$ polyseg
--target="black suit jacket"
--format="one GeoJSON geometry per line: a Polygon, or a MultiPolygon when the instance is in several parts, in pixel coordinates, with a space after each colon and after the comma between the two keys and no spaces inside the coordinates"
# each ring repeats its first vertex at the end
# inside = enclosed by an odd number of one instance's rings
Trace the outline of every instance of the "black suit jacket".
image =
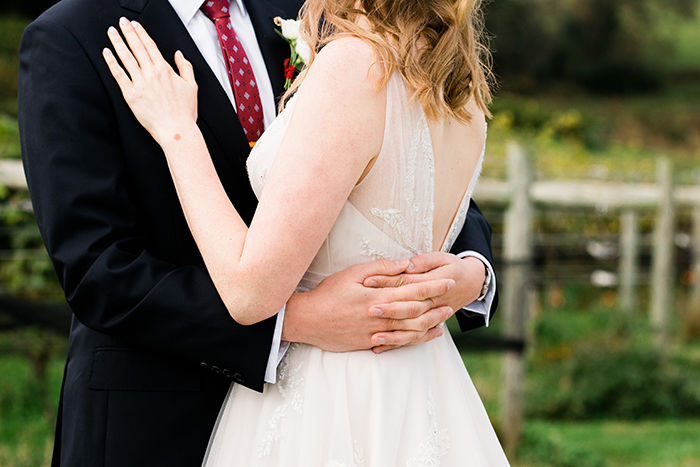
{"type": "MultiPolygon", "coordinates": [[[[250,149],[227,97],[167,0],[63,0],[27,28],[20,47],[19,110],[23,158],[35,212],[44,241],[74,315],[58,418],[54,465],[117,466],[199,466],[223,398],[232,380],[261,391],[275,323],[274,318],[250,327],[239,326],[230,318],[209,277],[185,221],[161,149],[134,118],[104,62],[100,50],[109,45],[106,30],[122,16],[140,21],[168,59],[179,49],[193,63],[199,88],[199,124],[224,187],[244,220],[251,220],[256,204],[244,164],[250,149]]],[[[246,2],[276,95],[283,93],[283,63],[290,49],[274,32],[273,17],[295,17],[302,0],[253,0],[246,2]]],[[[483,217],[474,211],[454,249],[474,249],[490,259],[490,231],[483,217]]],[[[462,317],[465,329],[483,324],[483,318],[462,317]]]]}

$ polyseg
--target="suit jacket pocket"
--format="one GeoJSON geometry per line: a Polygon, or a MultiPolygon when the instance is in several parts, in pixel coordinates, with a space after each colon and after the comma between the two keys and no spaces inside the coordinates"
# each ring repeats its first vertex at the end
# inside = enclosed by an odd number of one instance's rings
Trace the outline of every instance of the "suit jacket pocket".
{"type": "Polygon", "coordinates": [[[120,348],[97,348],[94,353],[89,384],[89,388],[95,390],[136,391],[168,391],[187,392],[200,391],[201,379],[199,368],[190,362],[173,360],[160,355],[120,348]]]}

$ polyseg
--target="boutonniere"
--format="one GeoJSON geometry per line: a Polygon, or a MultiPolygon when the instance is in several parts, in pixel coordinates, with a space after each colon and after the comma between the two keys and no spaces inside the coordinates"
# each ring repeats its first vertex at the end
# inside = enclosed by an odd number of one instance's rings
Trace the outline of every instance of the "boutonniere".
{"type": "Polygon", "coordinates": [[[308,45],[300,36],[299,28],[300,20],[286,20],[276,16],[273,23],[281,29],[274,29],[290,46],[291,56],[284,61],[285,72],[284,70],[285,80],[285,90],[289,89],[295,74],[301,71],[310,58],[311,51],[308,45]]]}

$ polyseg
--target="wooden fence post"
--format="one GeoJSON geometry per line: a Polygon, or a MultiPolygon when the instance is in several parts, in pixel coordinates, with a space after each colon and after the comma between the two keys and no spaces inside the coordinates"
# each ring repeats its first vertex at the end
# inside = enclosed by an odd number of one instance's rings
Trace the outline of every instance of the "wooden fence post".
{"type": "MultiPolygon", "coordinates": [[[[517,340],[525,340],[525,325],[529,312],[529,299],[528,295],[532,256],[531,228],[532,210],[530,199],[531,173],[527,157],[523,151],[517,144],[511,143],[508,147],[508,182],[510,186],[510,203],[504,219],[504,243],[503,256],[504,264],[503,285],[503,313],[504,333],[506,338],[517,340]]],[[[519,444],[523,414],[524,370],[524,354],[520,352],[508,351],[504,361],[504,385],[501,428],[505,450],[512,454],[519,444]]]]}
{"type": "Polygon", "coordinates": [[[673,171],[671,161],[667,158],[662,158],[657,161],[656,171],[657,183],[661,190],[661,197],[655,229],[652,261],[650,310],[651,322],[654,329],[656,344],[663,348],[668,344],[669,334],[669,314],[674,307],[673,294],[673,273],[674,233],[675,211],[673,196],[673,171]]]}
{"type": "Polygon", "coordinates": [[[620,266],[619,270],[620,282],[620,301],[622,309],[630,313],[635,311],[637,304],[638,262],[639,254],[639,243],[638,216],[637,212],[632,209],[627,209],[622,212],[620,228],[620,266]]]}

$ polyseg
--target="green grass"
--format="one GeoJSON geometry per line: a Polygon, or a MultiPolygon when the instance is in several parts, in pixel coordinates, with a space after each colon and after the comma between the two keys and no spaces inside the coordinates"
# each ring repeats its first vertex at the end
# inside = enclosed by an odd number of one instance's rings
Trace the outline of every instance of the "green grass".
{"type": "MultiPolygon", "coordinates": [[[[599,459],[608,467],[700,467],[700,420],[613,421],[563,421],[529,420],[525,423],[526,439],[530,442],[520,450],[521,458],[511,460],[512,467],[582,467],[580,459],[599,459]]],[[[501,377],[502,355],[494,353],[463,353],[463,360],[491,418],[498,425],[502,381],[501,377]]]]}
{"type": "MultiPolygon", "coordinates": [[[[627,422],[610,421],[606,422],[564,422],[530,421],[527,425],[528,429],[548,438],[558,445],[581,451],[587,451],[605,460],[606,465],[613,467],[700,467],[700,420],[677,421],[672,419],[663,421],[627,422]]],[[[522,464],[514,463],[514,467],[527,467],[537,464],[526,463],[522,464]]]]}
{"type": "Polygon", "coordinates": [[[55,419],[65,358],[61,356],[52,359],[47,370],[49,387],[48,407],[44,408],[30,361],[25,356],[4,355],[0,357],[0,418],[0,467],[37,467],[49,465],[52,450],[55,419]]]}

